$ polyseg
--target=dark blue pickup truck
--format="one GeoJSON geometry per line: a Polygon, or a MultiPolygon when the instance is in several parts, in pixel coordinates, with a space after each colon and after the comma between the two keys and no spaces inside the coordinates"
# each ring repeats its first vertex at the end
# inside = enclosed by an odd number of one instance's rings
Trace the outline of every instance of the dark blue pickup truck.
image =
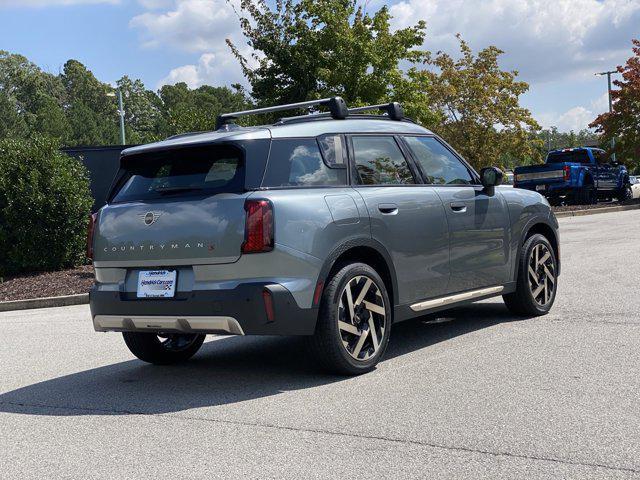
{"type": "Polygon", "coordinates": [[[551,205],[559,205],[562,201],[566,203],[587,204],[597,203],[598,199],[610,199],[615,197],[620,201],[631,200],[632,194],[628,172],[624,165],[612,162],[604,150],[586,147],[578,147],[551,151],[547,156],[545,164],[529,166],[517,167],[514,172],[514,187],[537,191],[547,197],[551,205]]]}

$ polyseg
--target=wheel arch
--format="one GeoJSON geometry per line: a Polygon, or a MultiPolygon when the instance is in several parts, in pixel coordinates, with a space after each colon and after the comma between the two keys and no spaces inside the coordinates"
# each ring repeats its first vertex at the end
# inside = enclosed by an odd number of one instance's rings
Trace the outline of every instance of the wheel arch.
{"type": "MultiPolygon", "coordinates": [[[[343,265],[347,263],[360,262],[367,264],[376,270],[383,280],[388,291],[393,305],[398,305],[398,293],[396,272],[390,255],[386,248],[378,242],[369,238],[350,239],[334,249],[325,261],[319,275],[316,288],[324,288],[328,279],[343,265]]],[[[314,295],[314,306],[316,305],[315,298],[319,298],[319,295],[314,295]]]]}
{"type": "MultiPolygon", "coordinates": [[[[561,267],[559,239],[555,228],[547,222],[543,221],[540,219],[536,219],[529,224],[525,230],[521,240],[520,247],[522,247],[528,238],[535,234],[540,234],[547,238],[553,249],[558,268],[558,276],[560,273],[561,267]]],[[[518,261],[517,265],[519,265],[519,261],[520,249],[518,251],[518,261]]]]}

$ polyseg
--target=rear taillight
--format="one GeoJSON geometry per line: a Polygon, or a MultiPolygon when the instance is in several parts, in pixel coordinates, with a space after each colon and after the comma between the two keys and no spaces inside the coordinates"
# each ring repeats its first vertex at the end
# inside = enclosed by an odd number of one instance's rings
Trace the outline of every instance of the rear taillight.
{"type": "Polygon", "coordinates": [[[96,223],[97,217],[97,213],[90,214],[87,232],[87,237],[86,254],[88,259],[93,259],[93,244],[94,234],[96,223]]]}
{"type": "Polygon", "coordinates": [[[563,168],[563,179],[564,181],[568,181],[570,177],[570,166],[566,166],[566,164],[563,168]]]}
{"type": "Polygon", "coordinates": [[[252,253],[267,252],[273,250],[274,246],[274,229],[273,208],[271,202],[267,200],[246,200],[244,206],[246,212],[245,229],[245,239],[242,245],[242,253],[252,253]]]}

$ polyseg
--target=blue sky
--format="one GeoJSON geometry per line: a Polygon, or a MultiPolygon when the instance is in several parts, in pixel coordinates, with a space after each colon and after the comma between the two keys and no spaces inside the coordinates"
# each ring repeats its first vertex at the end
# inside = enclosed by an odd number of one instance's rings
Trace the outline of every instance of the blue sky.
{"type": "MultiPolygon", "coordinates": [[[[386,4],[390,6],[394,27],[405,27],[423,18],[429,25],[425,48],[455,53],[455,33],[461,33],[475,50],[494,44],[506,51],[501,61],[504,68],[517,69],[532,88],[521,100],[543,126],[556,125],[565,130],[582,128],[607,107],[606,80],[592,74],[620,65],[631,55],[631,38],[640,37],[640,0],[398,0],[391,2],[369,0],[366,4],[370,11],[386,4]]],[[[84,63],[103,81],[112,82],[124,74],[143,80],[148,87],[156,88],[163,84],[185,81],[193,87],[205,83],[217,85],[242,81],[242,74],[223,41],[229,37],[242,46],[242,37],[230,3],[225,0],[0,0],[0,49],[23,54],[47,71],[58,72],[68,58],[74,58],[84,63]]]]}

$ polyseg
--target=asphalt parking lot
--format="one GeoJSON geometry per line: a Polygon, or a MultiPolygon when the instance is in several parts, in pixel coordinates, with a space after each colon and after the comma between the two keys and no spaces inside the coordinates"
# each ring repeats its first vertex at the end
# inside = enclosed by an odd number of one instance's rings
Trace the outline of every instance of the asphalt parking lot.
{"type": "Polygon", "coordinates": [[[298,338],[212,338],[189,364],[157,368],[132,359],[119,334],[93,333],[87,306],[0,313],[0,478],[456,478],[640,478],[640,211],[630,211],[561,219],[563,273],[553,313],[539,319],[516,320],[497,299],[395,326],[387,356],[375,372],[354,379],[321,375],[305,356],[304,345],[298,338]]]}

